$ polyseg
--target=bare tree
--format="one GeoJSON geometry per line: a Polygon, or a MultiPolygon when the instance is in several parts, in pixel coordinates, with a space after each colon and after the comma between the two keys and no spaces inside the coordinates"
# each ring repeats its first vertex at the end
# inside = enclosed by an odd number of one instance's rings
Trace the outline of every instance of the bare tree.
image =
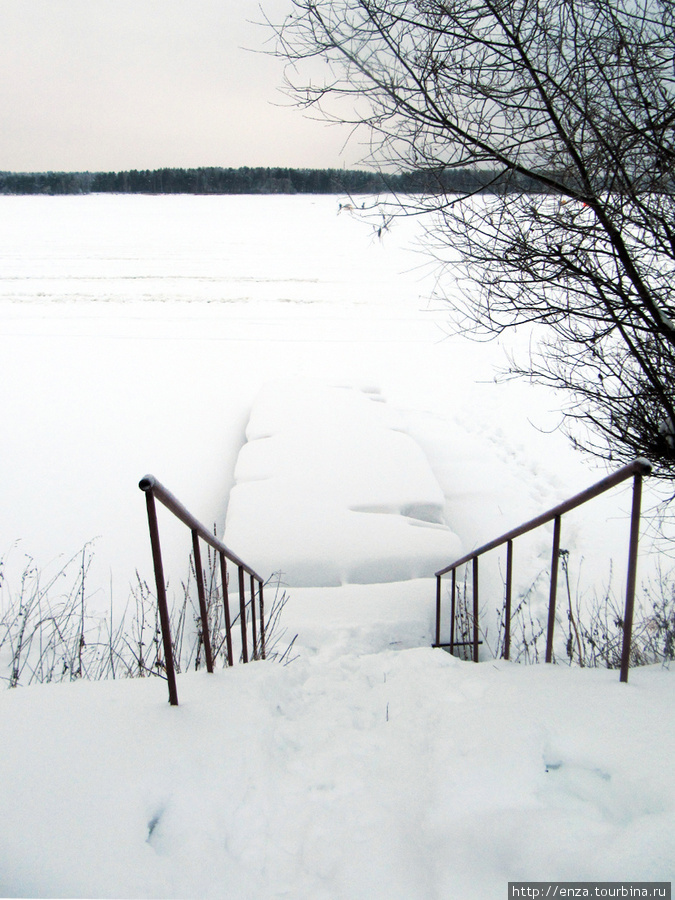
{"type": "Polygon", "coordinates": [[[673,0],[293,0],[293,11],[276,29],[279,53],[291,62],[286,72],[295,100],[328,118],[368,130],[370,158],[386,168],[417,173],[422,193],[397,197],[403,211],[433,211],[432,239],[452,253],[471,286],[457,306],[454,321],[464,330],[492,336],[518,324],[533,327],[539,339],[532,357],[512,363],[510,372],[564,389],[566,424],[574,441],[604,458],[622,461],[641,455],[652,459],[662,477],[675,477],[675,8],[673,0]],[[472,165],[481,184],[491,179],[490,191],[477,198],[455,193],[452,171],[472,165]]]}

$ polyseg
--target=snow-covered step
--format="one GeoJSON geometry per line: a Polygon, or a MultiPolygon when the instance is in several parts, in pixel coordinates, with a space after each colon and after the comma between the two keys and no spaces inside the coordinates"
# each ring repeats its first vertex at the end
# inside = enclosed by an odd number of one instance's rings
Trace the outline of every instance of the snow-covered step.
{"type": "Polygon", "coordinates": [[[403,430],[400,420],[378,392],[297,379],[270,383],[262,390],[253,407],[235,472],[235,484],[230,495],[224,540],[234,552],[252,560],[260,573],[282,572],[285,583],[300,586],[331,586],[347,583],[381,583],[429,576],[461,552],[459,540],[443,520],[444,496],[419,445],[403,430]]]}

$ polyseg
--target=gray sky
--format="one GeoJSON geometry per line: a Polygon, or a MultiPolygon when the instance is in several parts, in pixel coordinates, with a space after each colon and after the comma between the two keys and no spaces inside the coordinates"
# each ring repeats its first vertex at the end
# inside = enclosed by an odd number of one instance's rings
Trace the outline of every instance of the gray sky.
{"type": "MultiPolygon", "coordinates": [[[[93,171],[174,167],[265,165],[308,167],[353,167],[362,156],[356,144],[342,153],[347,131],[309,120],[279,91],[283,77],[283,62],[242,48],[263,49],[270,35],[250,22],[262,19],[256,0],[0,0],[0,171],[93,171]]],[[[276,20],[289,7],[289,0],[264,0],[265,10],[276,20]]]]}

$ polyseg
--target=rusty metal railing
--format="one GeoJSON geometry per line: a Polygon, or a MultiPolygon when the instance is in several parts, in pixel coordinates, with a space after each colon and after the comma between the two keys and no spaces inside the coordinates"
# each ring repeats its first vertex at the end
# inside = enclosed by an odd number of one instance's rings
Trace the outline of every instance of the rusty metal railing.
{"type": "Polygon", "coordinates": [[[562,515],[595,498],[632,477],[633,488],[622,648],[620,682],[627,682],[630,659],[636,580],[642,485],[642,477],[651,473],[651,466],[646,460],[638,459],[563,503],[499,537],[436,572],[436,626],[434,647],[446,648],[452,653],[456,646],[471,646],[473,661],[478,662],[480,641],[479,618],[479,556],[507,544],[504,613],[504,658],[509,660],[513,566],[513,539],[550,522],[554,522],[545,662],[550,663],[553,657],[553,638],[554,634],[562,515]],[[457,568],[468,563],[472,563],[472,615],[473,633],[471,641],[455,641],[457,582],[457,568]],[[442,577],[451,572],[450,642],[441,643],[441,621],[442,577]]]}
{"type": "Polygon", "coordinates": [[[213,672],[213,655],[209,631],[208,614],[201,558],[200,539],[210,545],[216,552],[219,558],[224,610],[225,631],[228,665],[233,666],[232,626],[229,603],[227,561],[238,568],[239,612],[243,663],[249,662],[246,606],[247,607],[245,580],[249,575],[251,624],[253,651],[253,658],[265,659],[265,633],[263,579],[212,534],[152,475],[146,475],[139,483],[139,488],[145,493],[150,534],[170,704],[178,705],[173,647],[155,501],[157,499],[191,530],[205,662],[208,672],[213,672]],[[257,618],[255,599],[257,592],[259,603],[259,622],[257,618]]]}

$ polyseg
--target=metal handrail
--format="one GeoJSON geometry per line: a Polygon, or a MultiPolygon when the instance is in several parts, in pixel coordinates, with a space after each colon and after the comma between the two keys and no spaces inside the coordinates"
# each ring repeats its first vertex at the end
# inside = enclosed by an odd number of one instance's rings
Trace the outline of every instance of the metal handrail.
{"type": "Polygon", "coordinates": [[[139,481],[139,488],[145,493],[162,634],[170,704],[178,705],[173,648],[156,509],[155,498],[174,514],[191,532],[206,664],[208,672],[213,673],[213,657],[210,638],[199,539],[205,540],[219,555],[222,585],[228,665],[234,665],[228,590],[227,561],[237,566],[240,609],[240,622],[242,646],[242,659],[245,664],[249,661],[246,622],[246,608],[245,573],[249,575],[253,652],[253,657],[265,658],[265,633],[263,579],[256,571],[246,564],[189,512],[185,506],[163,485],[153,475],[146,475],[139,481]],[[256,583],[259,597],[259,629],[257,624],[255,605],[256,583]]]}
{"type": "Polygon", "coordinates": [[[505,598],[505,617],[504,658],[508,660],[510,651],[510,629],[514,539],[553,520],[554,526],[547,632],[546,662],[552,662],[558,565],[560,553],[561,516],[595,498],[632,477],[634,481],[631,519],[625,611],[623,623],[623,643],[620,681],[626,682],[628,678],[636,580],[642,481],[642,477],[651,473],[652,465],[646,459],[637,459],[578,494],[537,517],[487,543],[435,573],[437,581],[436,598],[436,640],[433,646],[447,648],[468,644],[473,645],[473,661],[478,662],[479,629],[478,620],[478,557],[505,544],[507,548],[505,598]],[[473,641],[463,642],[454,640],[456,593],[456,572],[459,566],[472,562],[473,624],[473,641]],[[441,578],[448,573],[452,573],[451,627],[449,643],[441,643],[441,578]]]}

